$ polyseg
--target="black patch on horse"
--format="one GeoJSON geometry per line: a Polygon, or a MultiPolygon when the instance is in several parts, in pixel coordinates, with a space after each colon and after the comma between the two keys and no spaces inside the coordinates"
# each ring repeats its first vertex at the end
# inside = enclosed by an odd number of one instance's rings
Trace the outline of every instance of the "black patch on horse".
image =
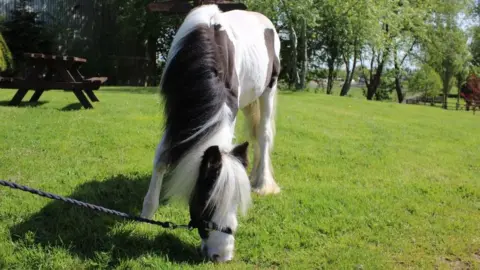
{"type": "Polygon", "coordinates": [[[179,50],[167,65],[163,78],[163,83],[161,87],[161,92],[165,106],[165,141],[167,146],[165,156],[170,158],[164,162],[171,164],[175,164],[182,158],[184,154],[218,127],[219,122],[213,125],[191,140],[180,144],[184,140],[191,136],[220,110],[225,102],[229,106],[235,116],[237,111],[238,80],[236,76],[234,65],[234,52],[233,45],[229,40],[225,32],[201,23],[179,42],[179,50]]]}
{"type": "Polygon", "coordinates": [[[212,207],[207,209],[207,203],[210,193],[213,188],[215,183],[219,176],[222,165],[222,159],[220,150],[218,146],[210,146],[204,153],[199,170],[198,178],[196,182],[195,189],[189,201],[190,208],[189,206],[191,224],[198,228],[198,231],[202,239],[207,239],[209,234],[202,225],[202,221],[210,221],[216,208],[212,207]]]}
{"type": "Polygon", "coordinates": [[[265,29],[264,34],[265,42],[269,59],[268,68],[267,79],[265,84],[265,88],[266,87],[272,88],[276,81],[277,81],[280,71],[280,62],[279,58],[275,55],[274,42],[275,38],[275,34],[273,29],[265,29]]]}
{"type": "Polygon", "coordinates": [[[226,89],[229,91],[228,100],[228,104],[229,106],[235,114],[238,110],[237,102],[238,98],[238,78],[235,67],[235,48],[232,42],[229,38],[227,32],[221,29],[221,25],[217,24],[215,26],[215,41],[218,47],[217,54],[217,58],[219,62],[222,62],[221,66],[224,67],[218,75],[225,84],[226,89]]]}

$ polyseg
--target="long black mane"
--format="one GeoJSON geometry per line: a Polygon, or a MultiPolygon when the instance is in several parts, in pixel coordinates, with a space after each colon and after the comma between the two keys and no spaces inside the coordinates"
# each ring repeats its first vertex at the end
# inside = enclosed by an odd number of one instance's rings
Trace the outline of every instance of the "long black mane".
{"type": "Polygon", "coordinates": [[[229,80],[225,77],[233,71],[229,70],[233,63],[228,62],[228,48],[222,45],[228,44],[226,34],[219,34],[218,27],[210,27],[206,25],[198,25],[176,45],[179,49],[169,62],[163,75],[163,82],[160,89],[165,107],[164,112],[166,120],[165,127],[165,133],[166,145],[170,147],[166,149],[169,164],[175,164],[188,151],[200,141],[218,128],[220,121],[214,124],[190,140],[180,143],[194,134],[220,111],[225,102],[230,108],[234,116],[237,112],[237,92],[232,90],[229,80]]]}

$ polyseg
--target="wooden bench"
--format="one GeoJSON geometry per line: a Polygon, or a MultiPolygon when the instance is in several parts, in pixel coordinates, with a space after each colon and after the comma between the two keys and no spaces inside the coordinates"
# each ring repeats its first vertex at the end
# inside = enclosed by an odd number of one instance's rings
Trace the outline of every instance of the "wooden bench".
{"type": "Polygon", "coordinates": [[[84,108],[93,108],[92,105],[85,95],[85,93],[92,102],[100,101],[92,91],[99,89],[101,85],[107,81],[107,77],[98,77],[86,78],[80,73],[79,69],[81,65],[88,61],[82,58],[67,56],[48,55],[37,53],[26,53],[27,65],[26,76],[23,78],[10,78],[0,77],[0,88],[18,89],[8,105],[18,106],[30,89],[35,91],[29,102],[37,102],[45,91],[56,90],[72,91],[84,108]]]}

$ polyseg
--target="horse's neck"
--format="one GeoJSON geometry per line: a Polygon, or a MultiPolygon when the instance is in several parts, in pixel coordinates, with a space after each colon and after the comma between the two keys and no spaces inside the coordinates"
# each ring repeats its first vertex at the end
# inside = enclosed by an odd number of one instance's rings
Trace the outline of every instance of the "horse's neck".
{"type": "Polygon", "coordinates": [[[222,123],[220,123],[220,127],[213,132],[208,140],[208,145],[218,145],[220,149],[227,151],[231,150],[234,137],[235,127],[236,118],[232,121],[226,119],[222,120],[222,123]]]}

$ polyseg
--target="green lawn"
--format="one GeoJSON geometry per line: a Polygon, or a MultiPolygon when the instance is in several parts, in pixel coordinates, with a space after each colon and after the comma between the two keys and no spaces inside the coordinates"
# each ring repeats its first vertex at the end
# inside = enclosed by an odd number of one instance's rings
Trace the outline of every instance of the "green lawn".
{"type": "MultiPolygon", "coordinates": [[[[22,192],[0,187],[0,269],[137,269],[206,268],[239,269],[275,268],[288,269],[390,269],[394,268],[451,269],[480,269],[480,115],[469,112],[446,111],[428,106],[401,105],[309,93],[282,92],[279,97],[276,142],[273,157],[276,178],[283,191],[277,196],[259,197],[254,195],[254,205],[246,217],[241,218],[234,261],[221,265],[202,261],[196,250],[199,240],[196,232],[166,230],[151,225],[128,222],[22,192]]],[[[0,90],[0,177],[47,191],[139,215],[149,180],[154,149],[161,135],[161,108],[153,89],[133,88],[102,88],[97,94],[101,102],[92,110],[79,109],[73,93],[47,91],[38,107],[6,107],[14,91],[0,90]]],[[[159,209],[154,219],[188,223],[188,207],[176,201],[159,209]]],[[[244,123],[239,121],[238,131],[244,123]]]]}

